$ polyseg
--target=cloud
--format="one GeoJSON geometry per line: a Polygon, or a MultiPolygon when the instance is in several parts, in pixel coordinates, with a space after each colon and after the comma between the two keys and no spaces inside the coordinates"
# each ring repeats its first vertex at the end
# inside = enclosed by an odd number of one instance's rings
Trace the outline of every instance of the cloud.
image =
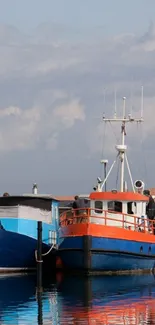
{"type": "MultiPolygon", "coordinates": [[[[98,159],[101,154],[104,142],[104,154],[107,158],[115,155],[116,134],[120,138],[120,131],[116,126],[112,127],[108,124],[106,130],[106,140],[104,141],[104,127],[102,121],[103,112],[108,116],[112,116],[114,112],[114,88],[117,89],[117,113],[122,115],[122,97],[127,96],[127,112],[132,111],[137,117],[140,113],[140,97],[141,87],[143,83],[145,96],[144,105],[145,118],[144,129],[144,142],[147,143],[148,139],[153,155],[153,145],[154,125],[154,99],[155,31],[152,23],[144,35],[126,34],[116,35],[109,37],[98,37],[96,29],[91,36],[63,25],[55,24],[42,24],[29,35],[25,35],[12,26],[0,25],[0,96],[1,100],[0,107],[0,151],[5,152],[22,151],[22,152],[31,150],[31,154],[42,151],[50,152],[55,150],[57,157],[66,156],[66,164],[69,164],[68,157],[70,157],[70,165],[75,156],[81,159],[88,172],[87,165],[87,158],[98,159]],[[70,149],[73,153],[75,147],[81,149],[70,156],[70,149]],[[106,98],[104,102],[104,89],[106,89],[106,98]],[[131,91],[133,100],[131,104],[131,91]]],[[[134,160],[138,159],[139,134],[136,126],[128,126],[127,131],[129,149],[134,151],[134,160]],[[133,148],[133,140],[136,149],[133,148]]]]}
{"type": "Polygon", "coordinates": [[[44,143],[45,148],[51,149],[55,149],[60,135],[65,129],[72,128],[77,120],[85,121],[85,117],[84,108],[77,99],[68,99],[64,105],[49,107],[34,107],[26,109],[11,106],[0,110],[0,150],[4,151],[13,150],[27,150],[33,149],[40,145],[40,143],[44,143]]]}
{"type": "Polygon", "coordinates": [[[85,120],[85,116],[83,106],[78,102],[80,101],[74,100],[67,104],[63,104],[59,106],[54,109],[52,114],[58,121],[60,120],[61,122],[66,128],[71,127],[74,125],[75,120],[79,120],[83,121],[85,120]]]}

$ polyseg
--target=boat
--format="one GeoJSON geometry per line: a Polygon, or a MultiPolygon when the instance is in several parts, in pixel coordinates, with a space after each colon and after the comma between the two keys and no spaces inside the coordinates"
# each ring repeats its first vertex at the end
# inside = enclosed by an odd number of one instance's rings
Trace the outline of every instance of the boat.
{"type": "MultiPolygon", "coordinates": [[[[140,180],[133,181],[132,176],[127,157],[127,147],[125,143],[126,128],[126,124],[139,123],[143,122],[143,105],[142,105],[140,118],[135,118],[130,114],[126,116],[126,99],[124,96],[123,101],[123,116],[117,118],[116,113],[113,118],[102,118],[105,123],[110,122],[121,123],[122,144],[116,145],[117,153],[117,157],[120,164],[120,186],[118,190],[114,189],[107,191],[104,187],[115,164],[116,160],[114,161],[103,181],[99,176],[97,179],[97,184],[88,196],[89,206],[65,211],[60,216],[59,239],[57,262],[57,267],[67,271],[71,270],[77,272],[82,271],[88,274],[94,273],[99,274],[105,273],[146,272],[154,270],[155,266],[155,225],[153,220],[149,220],[146,212],[149,201],[149,197],[148,193],[145,189],[144,182],[140,180]],[[125,181],[125,161],[127,167],[132,187],[130,191],[125,181]]],[[[143,101],[143,92],[142,94],[142,103],[143,101]]]]}
{"type": "Polygon", "coordinates": [[[57,243],[56,234],[57,236],[58,210],[58,202],[54,197],[45,195],[31,194],[32,195],[8,196],[0,197],[0,219],[1,223],[0,236],[0,273],[24,272],[35,271],[37,266],[37,227],[38,217],[42,222],[42,255],[43,265],[53,268],[55,265],[54,254],[57,243]],[[46,217],[50,218],[48,222],[46,222],[46,217]],[[54,258],[51,258],[52,254],[54,258]]]}

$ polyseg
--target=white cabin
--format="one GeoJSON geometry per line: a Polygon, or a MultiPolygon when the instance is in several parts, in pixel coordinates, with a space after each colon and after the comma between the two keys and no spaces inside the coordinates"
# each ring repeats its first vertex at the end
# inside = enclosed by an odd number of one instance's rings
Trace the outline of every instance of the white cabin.
{"type": "Polygon", "coordinates": [[[148,227],[146,211],[146,206],[148,202],[148,197],[144,195],[138,193],[130,192],[121,192],[113,191],[111,192],[94,192],[90,194],[90,222],[92,223],[101,224],[109,226],[128,228],[133,230],[137,227],[143,223],[142,228],[145,227],[145,229],[148,227]]]}

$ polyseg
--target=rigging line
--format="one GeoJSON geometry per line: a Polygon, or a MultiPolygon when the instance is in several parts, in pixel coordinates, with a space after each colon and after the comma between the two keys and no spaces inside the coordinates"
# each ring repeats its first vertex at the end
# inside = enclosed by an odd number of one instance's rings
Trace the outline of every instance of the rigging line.
{"type": "Polygon", "coordinates": [[[103,129],[103,138],[102,145],[101,154],[101,158],[102,160],[103,156],[105,148],[105,143],[106,129],[106,122],[105,125],[103,129]]]}
{"type": "Polygon", "coordinates": [[[131,172],[130,167],[130,165],[126,154],[125,153],[125,158],[128,171],[131,183],[133,191],[134,192],[135,192],[134,185],[131,172]]]}
{"type": "Polygon", "coordinates": [[[146,160],[145,150],[144,143],[144,138],[143,127],[144,126],[140,125],[141,137],[141,150],[143,154],[144,171],[144,179],[146,175],[146,184],[148,181],[148,174],[146,160]]]}
{"type": "MultiPolygon", "coordinates": [[[[143,176],[146,181],[145,180],[146,185],[148,181],[148,173],[147,166],[146,162],[145,149],[143,141],[144,137],[143,130],[143,125],[142,125],[137,122],[137,132],[140,133],[140,154],[142,154],[143,165],[142,172],[143,176]]],[[[139,172],[138,168],[137,167],[137,172],[139,172]]]]}
{"type": "MultiPolygon", "coordinates": [[[[103,139],[102,143],[101,156],[101,160],[105,158],[104,155],[105,149],[105,145],[106,131],[106,122],[105,125],[103,129],[103,139]]],[[[101,164],[101,169],[100,174],[102,179],[103,174],[102,176],[103,172],[103,164],[101,164]]]]}
{"type": "Polygon", "coordinates": [[[116,189],[118,189],[118,185],[119,173],[120,169],[119,166],[120,168],[118,156],[117,154],[117,159],[116,157],[117,161],[118,164],[117,167],[116,182],[116,189]]]}

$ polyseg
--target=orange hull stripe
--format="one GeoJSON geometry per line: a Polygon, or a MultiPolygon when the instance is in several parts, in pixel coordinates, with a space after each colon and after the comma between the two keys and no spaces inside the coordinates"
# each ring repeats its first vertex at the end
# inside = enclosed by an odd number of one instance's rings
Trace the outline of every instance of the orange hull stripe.
{"type": "Polygon", "coordinates": [[[155,235],[125,229],[108,226],[93,224],[71,224],[73,225],[68,225],[64,227],[60,228],[59,233],[60,237],[67,237],[82,236],[87,235],[97,237],[102,237],[106,238],[119,239],[132,241],[141,242],[151,243],[155,244],[155,235]]]}

